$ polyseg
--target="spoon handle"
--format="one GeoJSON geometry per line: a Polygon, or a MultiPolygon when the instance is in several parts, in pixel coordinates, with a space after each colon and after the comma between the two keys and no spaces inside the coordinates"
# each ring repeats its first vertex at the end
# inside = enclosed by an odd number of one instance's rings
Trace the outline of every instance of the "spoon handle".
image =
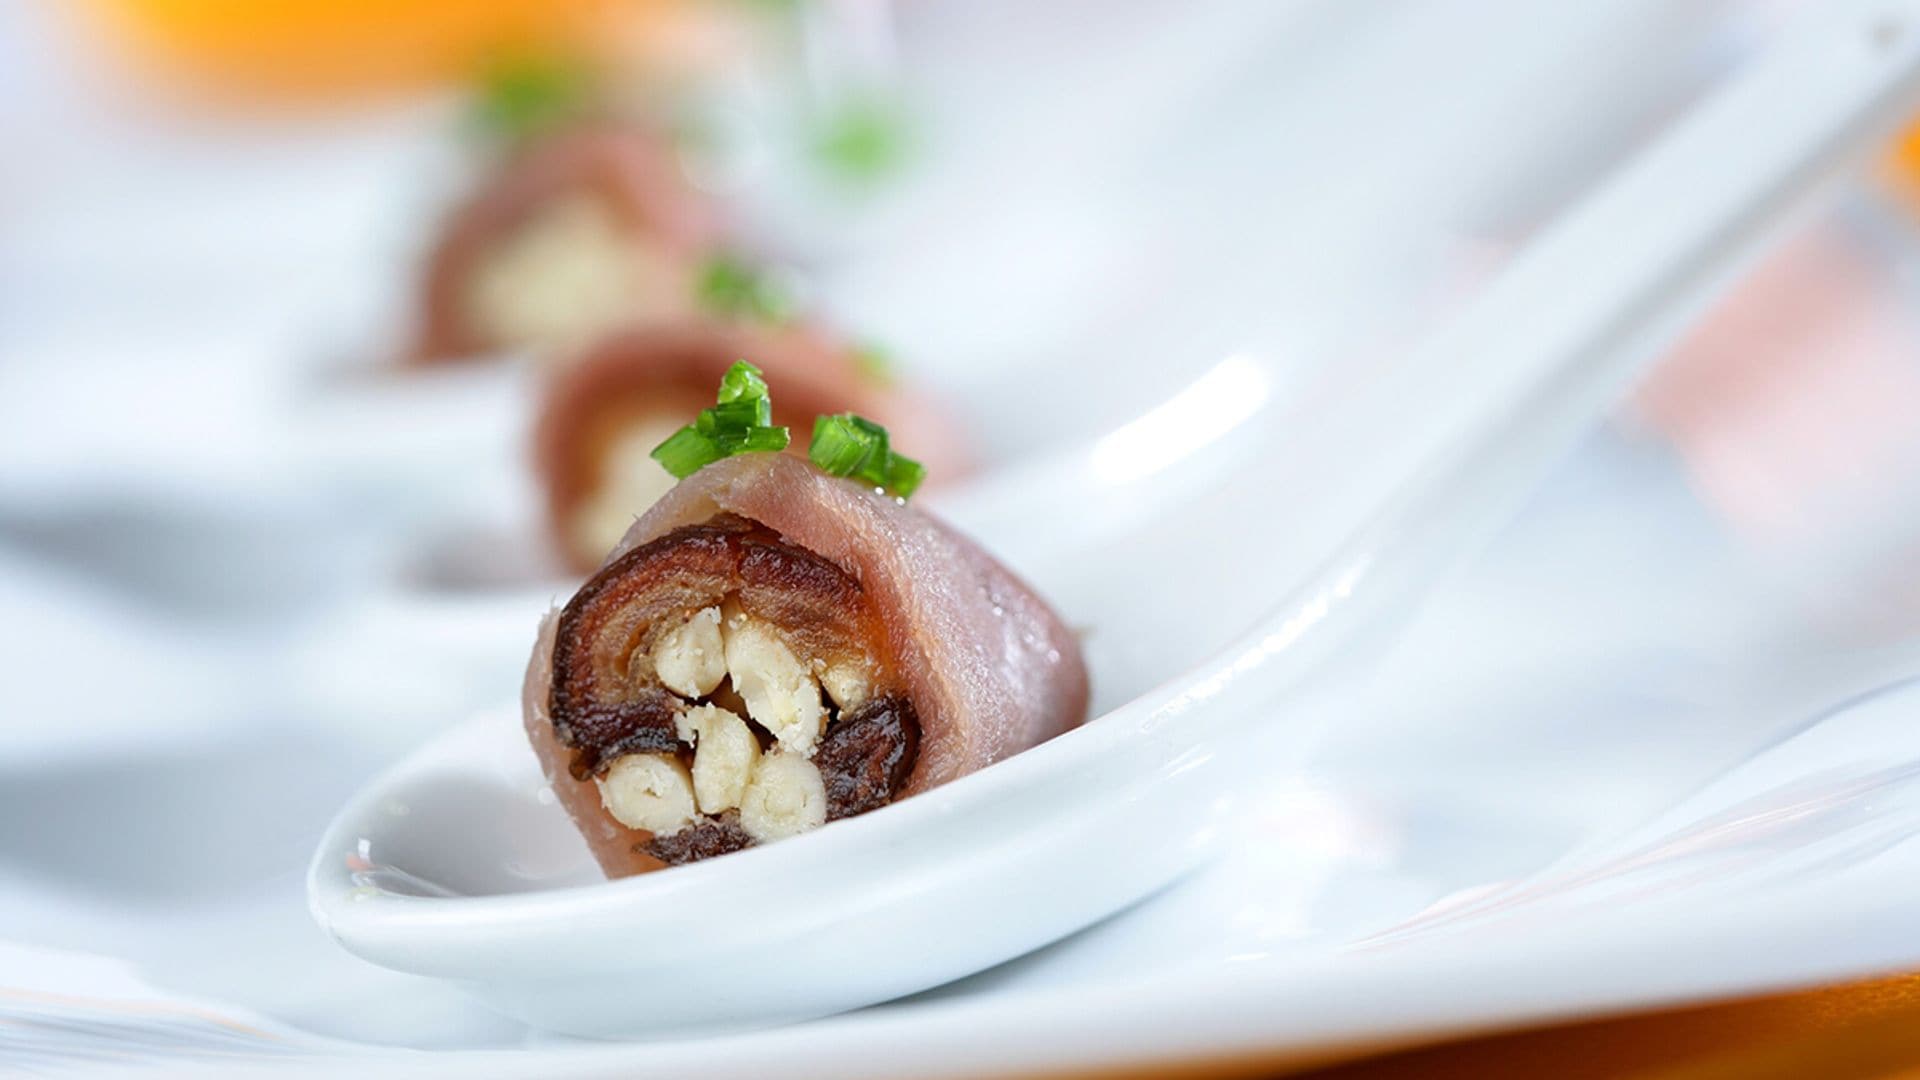
{"type": "Polygon", "coordinates": [[[1629,386],[1654,356],[1792,215],[1819,183],[1885,139],[1920,98],[1920,0],[1850,0],[1820,5],[1656,143],[1525,249],[1479,299],[1424,345],[1360,374],[1308,430],[1289,433],[1314,469],[1297,471],[1279,482],[1291,504],[1327,510],[1322,567],[1254,636],[1261,652],[1301,643],[1304,611],[1328,615],[1336,608],[1377,610],[1379,603],[1333,605],[1362,590],[1378,597],[1420,587],[1495,523],[1629,386]],[[1371,587],[1384,575],[1399,581],[1400,589],[1371,587]]]}

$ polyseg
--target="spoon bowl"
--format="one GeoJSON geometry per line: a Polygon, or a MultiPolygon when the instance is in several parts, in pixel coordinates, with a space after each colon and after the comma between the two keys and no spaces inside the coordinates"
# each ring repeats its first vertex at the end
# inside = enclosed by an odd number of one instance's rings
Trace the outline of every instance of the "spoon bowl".
{"type": "Polygon", "coordinates": [[[1059,938],[1173,878],[1203,856],[1210,770],[1205,755],[1139,770],[1120,790],[1103,785],[1113,770],[1052,784],[1062,774],[1048,758],[1078,757],[1116,728],[1089,729],[1005,770],[995,768],[880,813],[839,822],[801,838],[662,873],[605,883],[539,775],[513,714],[485,712],[432,742],[375,783],[330,828],[313,884],[313,903],[331,934],[364,956],[414,972],[455,979],[501,1010],[545,1029],[600,1036],[695,1032],[782,1023],[844,1010],[938,985],[1059,938]],[[1193,812],[1170,817],[1145,788],[1163,786],[1193,812]]]}
{"type": "MultiPolygon", "coordinates": [[[[1218,568],[1189,559],[1164,571],[1165,619],[1110,621],[1100,602],[1112,563],[1084,558],[1105,538],[1143,542],[1138,515],[1190,500],[1197,479],[1228,484],[1249,438],[1279,405],[1261,393],[1239,423],[1187,448],[1176,468],[1099,483],[1089,471],[1153,430],[1154,422],[953,496],[946,514],[1024,554],[1090,623],[1087,653],[1104,698],[1130,697],[1095,721],[988,769],[884,809],[830,824],[800,837],[659,873],[606,882],[541,776],[513,704],[484,712],[432,741],[372,783],[331,824],[312,863],[308,892],[317,919],[346,948],[386,966],[457,980],[499,1009],[542,1028],[586,1035],[631,1036],[761,1026],[828,1014],[930,988],[1059,939],[1171,881],[1205,856],[1236,756],[1203,735],[1248,728],[1212,708],[1208,725],[1167,724],[1191,707],[1199,681],[1230,675],[1216,667],[1175,677],[1195,648],[1218,650],[1231,632],[1173,594],[1197,595],[1218,568]],[[1109,498],[1062,529],[1032,528],[1025,514],[995,515],[1076,482],[1109,498]]],[[[1265,367],[1239,356],[1210,372],[1172,404],[1185,409],[1268,385],[1265,367]]],[[[1230,604],[1226,589],[1205,593],[1230,604]]]]}

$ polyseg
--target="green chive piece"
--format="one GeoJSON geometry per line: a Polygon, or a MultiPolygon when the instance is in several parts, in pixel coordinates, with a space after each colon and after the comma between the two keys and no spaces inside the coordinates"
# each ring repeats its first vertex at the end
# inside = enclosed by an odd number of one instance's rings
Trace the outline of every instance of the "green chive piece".
{"type": "Polygon", "coordinates": [[[920,462],[897,454],[890,454],[886,472],[886,481],[882,486],[903,500],[910,498],[924,480],[926,475],[926,469],[920,462]]]}
{"type": "Polygon", "coordinates": [[[746,400],[724,401],[701,413],[705,431],[741,430],[757,427],[764,427],[770,425],[770,400],[764,397],[746,400]]]}
{"type": "Polygon", "coordinates": [[[671,436],[652,451],[651,456],[677,479],[683,479],[709,464],[726,456],[712,438],[698,432],[693,425],[687,425],[671,436]]]}
{"type": "Polygon", "coordinates": [[[790,435],[788,429],[781,427],[758,427],[729,438],[729,445],[734,447],[733,452],[778,452],[786,449],[790,442],[790,435]]]}
{"type": "Polygon", "coordinates": [[[717,397],[719,404],[725,404],[746,400],[768,401],[770,390],[760,370],[755,366],[743,360],[732,365],[722,378],[717,397]]]}
{"type": "Polygon", "coordinates": [[[785,450],[791,440],[788,428],[771,426],[771,404],[767,385],[758,367],[739,360],[723,375],[715,406],[701,411],[693,424],[687,425],[656,447],[650,455],[678,479],[683,479],[707,465],[738,453],[785,450]]]}
{"type": "Polygon", "coordinates": [[[918,462],[892,451],[886,428],[853,413],[817,416],[808,455],[814,464],[831,475],[854,478],[904,500],[910,497],[925,478],[925,467],[918,462]]]}
{"type": "Polygon", "coordinates": [[[809,454],[810,459],[825,472],[837,476],[849,476],[854,475],[871,450],[870,440],[858,429],[853,426],[846,415],[823,415],[816,418],[809,454]]]}
{"type": "Polygon", "coordinates": [[[774,282],[740,258],[725,252],[712,256],[701,269],[696,287],[698,302],[710,313],[728,318],[780,323],[791,319],[794,308],[792,298],[774,282]]]}

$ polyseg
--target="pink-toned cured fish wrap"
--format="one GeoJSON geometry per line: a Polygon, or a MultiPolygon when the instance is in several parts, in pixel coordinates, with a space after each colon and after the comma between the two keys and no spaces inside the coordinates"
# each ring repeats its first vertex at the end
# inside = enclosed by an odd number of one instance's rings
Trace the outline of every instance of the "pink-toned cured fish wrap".
{"type": "Polygon", "coordinates": [[[524,686],[525,728],[550,782],[609,877],[629,875],[769,842],[888,804],[977,770],[1080,724],[1088,703],[1088,679],[1075,637],[1034,591],[969,540],[929,515],[851,479],[835,478],[794,455],[748,452],[707,466],[680,483],[638,521],[595,576],[543,625],[524,686]]]}

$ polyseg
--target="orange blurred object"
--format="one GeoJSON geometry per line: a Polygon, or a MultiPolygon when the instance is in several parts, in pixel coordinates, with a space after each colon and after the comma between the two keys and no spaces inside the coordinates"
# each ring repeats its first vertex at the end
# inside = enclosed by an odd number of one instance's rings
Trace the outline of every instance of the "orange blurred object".
{"type": "Polygon", "coordinates": [[[1453,1080],[1512,1080],[1549,1076],[1564,1080],[1718,1080],[1735,1077],[1885,1078],[1920,1075],[1920,974],[1888,979],[1486,1036],[1404,1051],[1309,1072],[1251,1069],[1238,1075],[1292,1075],[1302,1080],[1453,1080]]]}
{"type": "Polygon", "coordinates": [[[484,65],[503,53],[543,49],[590,56],[625,55],[684,35],[686,25],[701,18],[689,0],[90,0],[87,7],[99,29],[141,70],[222,99],[243,102],[325,102],[384,96],[470,79],[484,65]]]}
{"type": "Polygon", "coordinates": [[[1920,120],[1916,122],[1903,131],[1895,145],[1889,159],[1889,164],[1895,186],[1910,198],[1920,197],[1920,120]]]}
{"type": "Polygon", "coordinates": [[[1315,1065],[1326,1051],[1157,1062],[1106,1070],[1067,1071],[1045,1074],[1047,1080],[1245,1080],[1286,1077],[1290,1080],[1697,1080],[1912,1080],[1920,1075],[1920,973],[1859,982],[1491,1033],[1369,1054],[1363,1046],[1332,1051],[1340,1063],[1315,1065]]]}

